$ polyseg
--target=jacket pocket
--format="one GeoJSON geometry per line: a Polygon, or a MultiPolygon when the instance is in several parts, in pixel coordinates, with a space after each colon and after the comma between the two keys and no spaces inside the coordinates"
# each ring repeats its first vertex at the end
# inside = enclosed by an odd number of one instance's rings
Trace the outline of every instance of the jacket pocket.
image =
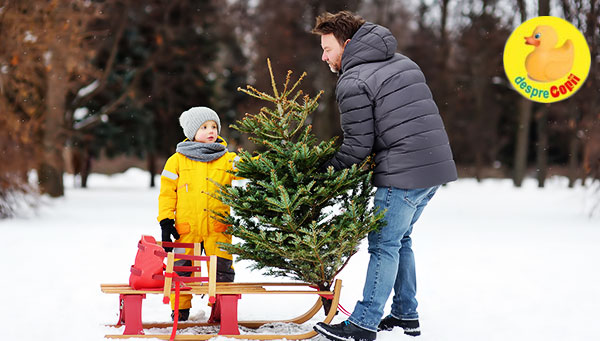
{"type": "Polygon", "coordinates": [[[191,228],[191,227],[190,223],[186,222],[182,223],[177,223],[175,226],[175,227],[177,231],[180,235],[188,234],[190,232],[191,228]]]}
{"type": "Polygon", "coordinates": [[[223,223],[216,220],[212,220],[212,231],[221,233],[226,231],[229,225],[223,223]]]}

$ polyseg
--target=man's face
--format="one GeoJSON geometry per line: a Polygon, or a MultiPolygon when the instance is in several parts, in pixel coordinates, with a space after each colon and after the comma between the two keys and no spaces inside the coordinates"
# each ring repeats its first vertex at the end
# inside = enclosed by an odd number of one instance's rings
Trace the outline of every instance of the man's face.
{"type": "Polygon", "coordinates": [[[342,55],[344,51],[345,45],[351,40],[347,40],[342,46],[339,42],[334,36],[333,33],[321,35],[321,46],[323,50],[322,61],[325,61],[329,66],[332,72],[337,73],[341,70],[341,61],[342,55]]]}

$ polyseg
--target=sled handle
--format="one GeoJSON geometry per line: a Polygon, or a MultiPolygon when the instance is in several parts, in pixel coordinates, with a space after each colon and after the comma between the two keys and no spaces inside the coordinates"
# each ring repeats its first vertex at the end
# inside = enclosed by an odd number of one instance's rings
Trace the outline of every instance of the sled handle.
{"type": "Polygon", "coordinates": [[[168,252],[170,253],[167,253],[167,264],[165,272],[165,279],[163,295],[163,303],[168,303],[170,299],[171,290],[173,273],[174,261],[174,255],[172,252],[168,252]]]}
{"type": "Polygon", "coordinates": [[[209,270],[209,286],[208,290],[209,300],[210,303],[215,303],[216,301],[216,286],[217,264],[217,256],[215,255],[211,255],[210,257],[209,270]]]}

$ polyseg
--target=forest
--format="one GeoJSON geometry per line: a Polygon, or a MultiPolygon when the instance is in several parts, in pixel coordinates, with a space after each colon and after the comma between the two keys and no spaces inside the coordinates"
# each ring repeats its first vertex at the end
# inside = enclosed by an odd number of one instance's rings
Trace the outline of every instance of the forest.
{"type": "MultiPolygon", "coordinates": [[[[320,140],[341,135],[335,92],[336,77],[321,60],[320,38],[310,32],[318,14],[349,10],[390,29],[399,42],[398,50],[421,66],[444,121],[460,177],[483,178],[511,178],[518,187],[526,176],[536,178],[540,188],[551,175],[567,176],[571,187],[578,181],[592,181],[600,177],[600,0],[253,0],[71,0],[0,0],[0,217],[8,217],[24,193],[39,192],[56,198],[64,195],[63,176],[68,170],[80,176],[82,187],[86,187],[87,178],[100,158],[128,157],[143,160],[150,175],[160,174],[164,161],[184,138],[177,117],[192,106],[209,106],[219,113],[223,128],[221,134],[228,140],[230,150],[255,148],[246,137],[227,127],[248,112],[258,112],[261,104],[236,90],[248,84],[263,89],[270,83],[266,60],[270,58],[276,78],[282,78],[290,69],[297,75],[307,71],[302,90],[313,95],[324,89],[318,108],[309,123],[320,140]],[[516,27],[530,18],[548,15],[562,18],[574,25],[584,36],[590,48],[591,69],[581,89],[566,100],[550,104],[535,103],[519,95],[505,76],[502,56],[507,39],[516,27]],[[30,181],[33,170],[38,181],[30,181]]],[[[154,186],[154,176],[149,176],[149,186],[154,186]]]]}

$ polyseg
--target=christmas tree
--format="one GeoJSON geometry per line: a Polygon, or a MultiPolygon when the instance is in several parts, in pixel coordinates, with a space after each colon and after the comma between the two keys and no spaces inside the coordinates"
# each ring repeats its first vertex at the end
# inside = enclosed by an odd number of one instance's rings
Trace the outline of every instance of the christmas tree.
{"type": "Polygon", "coordinates": [[[234,214],[230,216],[218,214],[221,221],[230,225],[228,232],[243,241],[232,245],[222,244],[223,248],[242,259],[252,260],[255,269],[264,269],[268,275],[285,276],[316,285],[322,290],[330,290],[332,281],[357,251],[360,241],[371,231],[379,227],[383,213],[376,214],[370,203],[372,193],[370,164],[369,160],[337,172],[333,168],[321,171],[320,167],[336,153],[335,139],[318,143],[309,125],[305,125],[308,117],[318,106],[318,100],[322,92],[312,98],[296,90],[306,73],[291,86],[290,79],[293,72],[289,70],[282,90],[277,89],[269,59],[268,62],[273,94],[268,94],[250,86],[239,90],[253,97],[269,102],[271,106],[261,108],[259,114],[248,114],[230,128],[252,135],[248,138],[265,151],[255,158],[247,151],[240,151],[236,175],[250,180],[244,187],[221,186],[216,198],[233,208],[234,214]]]}

